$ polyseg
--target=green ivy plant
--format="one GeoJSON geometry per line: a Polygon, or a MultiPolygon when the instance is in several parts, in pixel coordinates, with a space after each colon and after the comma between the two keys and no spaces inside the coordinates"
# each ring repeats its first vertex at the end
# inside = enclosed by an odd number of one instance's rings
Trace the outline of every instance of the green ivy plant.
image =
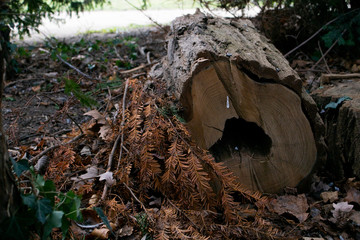
{"type": "Polygon", "coordinates": [[[60,228],[64,239],[66,237],[70,224],[70,220],[80,221],[82,220],[80,204],[81,206],[81,197],[76,195],[72,190],[65,193],[57,191],[54,182],[50,180],[45,180],[43,176],[36,173],[33,166],[30,167],[27,160],[21,160],[17,162],[12,159],[13,169],[17,177],[28,183],[32,187],[21,188],[20,181],[18,182],[22,204],[13,216],[2,223],[0,230],[0,235],[6,239],[29,239],[30,234],[37,234],[43,240],[49,239],[51,233],[54,228],[60,228]]]}

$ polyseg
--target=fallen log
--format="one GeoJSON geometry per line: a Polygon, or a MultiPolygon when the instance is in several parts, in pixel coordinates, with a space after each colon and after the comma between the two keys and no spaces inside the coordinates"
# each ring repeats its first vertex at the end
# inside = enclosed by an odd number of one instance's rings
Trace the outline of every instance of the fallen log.
{"type": "Polygon", "coordinates": [[[168,52],[160,64],[153,68],[151,77],[166,80],[169,92],[178,98],[184,110],[184,117],[195,142],[202,148],[209,149],[218,162],[222,162],[238,176],[241,183],[252,189],[267,192],[279,192],[285,187],[295,187],[310,174],[318,158],[325,159],[325,146],[323,138],[323,124],[313,101],[303,88],[299,77],[279,51],[264,37],[260,35],[249,20],[223,19],[205,15],[198,10],[194,15],[188,15],[175,19],[171,25],[171,31],[168,37],[168,52]]]}
{"type": "Polygon", "coordinates": [[[360,178],[360,79],[354,74],[350,74],[348,75],[338,75],[337,80],[330,80],[336,78],[330,78],[323,86],[312,93],[312,96],[319,107],[324,112],[322,116],[324,120],[326,131],[326,140],[329,148],[328,155],[328,160],[325,168],[334,176],[339,179],[353,177],[360,178]],[[352,75],[352,79],[348,77],[352,75]]]}

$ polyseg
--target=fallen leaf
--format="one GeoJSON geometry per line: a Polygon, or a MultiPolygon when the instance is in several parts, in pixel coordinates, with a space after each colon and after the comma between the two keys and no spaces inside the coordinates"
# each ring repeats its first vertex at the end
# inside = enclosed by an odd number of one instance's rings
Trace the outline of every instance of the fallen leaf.
{"type": "Polygon", "coordinates": [[[97,110],[91,110],[91,111],[84,113],[84,115],[93,117],[97,122],[97,123],[102,124],[106,124],[106,120],[104,116],[100,114],[97,110]]]}
{"type": "Polygon", "coordinates": [[[304,222],[307,218],[309,214],[305,212],[307,211],[309,207],[305,194],[302,194],[297,196],[289,195],[281,196],[276,199],[272,200],[270,203],[270,205],[274,212],[281,214],[288,213],[296,217],[299,221],[300,222],[304,222]]]}
{"type": "Polygon", "coordinates": [[[85,156],[90,156],[91,155],[91,151],[89,146],[84,146],[82,150],[80,151],[80,155],[85,156]]]}
{"type": "Polygon", "coordinates": [[[131,236],[133,232],[133,227],[128,225],[125,225],[125,226],[119,229],[118,232],[118,236],[120,237],[131,236]]]}
{"type": "Polygon", "coordinates": [[[36,92],[40,92],[41,88],[41,87],[42,86],[39,85],[35,86],[31,88],[32,90],[32,91],[36,92]]]}
{"type": "Polygon", "coordinates": [[[161,205],[161,197],[159,197],[151,196],[150,198],[152,201],[148,204],[151,206],[156,207],[160,207],[161,205]]]}
{"type": "Polygon", "coordinates": [[[89,200],[89,205],[95,205],[98,201],[98,196],[95,194],[93,194],[89,200]]]}
{"type": "Polygon", "coordinates": [[[337,200],[338,200],[338,192],[336,191],[332,191],[334,192],[322,192],[320,195],[320,196],[323,200],[324,203],[330,202],[331,203],[337,200]]]}
{"type": "Polygon", "coordinates": [[[94,229],[91,234],[91,236],[96,237],[94,238],[104,239],[108,239],[109,234],[110,230],[106,228],[102,228],[100,229],[94,229]]]}
{"type": "Polygon", "coordinates": [[[104,140],[111,140],[112,130],[110,126],[108,125],[103,125],[102,127],[101,125],[99,132],[100,136],[98,136],[104,140]]]}
{"type": "Polygon", "coordinates": [[[360,191],[354,188],[350,188],[347,192],[347,194],[345,198],[346,201],[349,202],[353,202],[359,204],[360,204],[360,191]]]}
{"type": "Polygon", "coordinates": [[[105,170],[102,170],[95,166],[92,166],[86,169],[87,173],[80,175],[81,176],[71,178],[71,180],[76,181],[86,180],[89,179],[93,179],[99,176],[100,172],[102,172],[105,170]]]}
{"type": "Polygon", "coordinates": [[[348,202],[341,202],[339,203],[333,203],[334,210],[331,210],[332,214],[333,212],[333,217],[336,219],[343,216],[347,213],[348,213],[353,209],[353,205],[348,204],[348,202]]]}
{"type": "Polygon", "coordinates": [[[113,177],[113,173],[109,171],[110,172],[106,172],[98,176],[100,176],[100,180],[99,178],[100,181],[105,180],[106,180],[106,184],[109,186],[112,186],[115,182],[114,178],[113,177]]]}

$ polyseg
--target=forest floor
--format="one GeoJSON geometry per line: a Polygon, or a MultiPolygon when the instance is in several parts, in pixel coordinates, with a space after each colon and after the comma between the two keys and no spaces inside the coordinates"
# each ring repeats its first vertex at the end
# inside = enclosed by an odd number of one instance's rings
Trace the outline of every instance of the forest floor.
{"type": "MultiPolygon", "coordinates": [[[[295,239],[360,239],[360,182],[355,179],[345,179],[336,182],[328,176],[319,174],[313,178],[311,189],[306,193],[297,193],[297,189],[286,189],[285,194],[260,196],[241,189],[237,189],[244,199],[232,191],[233,197],[224,193],[222,201],[215,203],[209,200],[209,207],[194,205],[192,209],[186,201],[186,193],[191,187],[178,178],[177,183],[183,188],[176,190],[175,186],[165,189],[167,179],[161,176],[162,185],[156,182],[161,171],[167,168],[165,159],[169,159],[176,143],[188,151],[199,154],[199,150],[194,150],[179,116],[162,84],[153,82],[148,76],[149,69],[165,55],[165,29],[151,28],[119,34],[92,34],[60,41],[53,38],[33,46],[17,46],[14,64],[16,70],[15,77],[6,83],[3,106],[4,127],[9,139],[9,151],[14,159],[38,160],[45,149],[52,147],[53,151],[49,153],[48,167],[45,176],[54,181],[59,191],[74,191],[82,196],[82,206],[101,206],[113,227],[116,236],[110,238],[131,239],[183,239],[234,239],[247,238],[260,239],[264,238],[295,239]],[[153,146],[164,154],[155,153],[153,148],[151,160],[139,162],[136,157],[146,155],[140,147],[143,142],[136,135],[147,138],[145,126],[158,123],[152,131],[161,140],[153,146]],[[112,149],[120,141],[122,153],[115,154],[121,163],[115,162],[113,168],[108,162],[112,157],[112,149]],[[104,179],[112,186],[109,191],[99,176],[106,172],[114,172],[117,183],[112,182],[114,177],[104,179]],[[237,206],[237,218],[227,217],[226,206],[237,206]],[[76,136],[80,136],[78,140],[69,144],[64,144],[76,136]],[[142,152],[135,156],[131,156],[131,151],[142,152]],[[155,160],[164,164],[156,165],[155,160]],[[156,128],[162,131],[159,135],[156,128]]],[[[104,229],[99,233],[73,223],[70,234],[76,239],[93,234],[102,239],[109,237],[109,229],[104,229]]],[[[304,79],[304,85],[309,85],[303,72],[315,62],[310,60],[294,59],[292,64],[304,79]]],[[[88,224],[94,224],[100,221],[83,212],[88,224]]],[[[58,232],[53,232],[53,238],[59,237],[58,232]]],[[[192,201],[197,202],[197,197],[192,201]]]]}

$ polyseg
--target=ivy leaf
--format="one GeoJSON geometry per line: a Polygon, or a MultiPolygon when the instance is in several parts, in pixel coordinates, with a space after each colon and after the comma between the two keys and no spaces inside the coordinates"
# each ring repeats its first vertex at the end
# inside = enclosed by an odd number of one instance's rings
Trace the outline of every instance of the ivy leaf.
{"type": "Polygon", "coordinates": [[[56,190],[56,188],[54,182],[51,180],[46,180],[43,187],[41,192],[43,195],[45,197],[51,200],[52,205],[54,205],[54,201],[55,201],[54,197],[57,195],[56,190]]]}
{"type": "Polygon", "coordinates": [[[76,194],[72,191],[70,191],[65,195],[60,197],[62,203],[58,208],[62,210],[66,215],[66,217],[67,217],[74,220],[78,220],[78,217],[79,219],[81,213],[80,210],[81,200],[79,196],[75,195],[76,194]]]}
{"type": "Polygon", "coordinates": [[[112,233],[112,229],[109,222],[107,218],[103,212],[101,208],[95,207],[94,209],[97,213],[101,219],[107,227],[112,233]]]}
{"type": "Polygon", "coordinates": [[[39,189],[39,190],[43,188],[45,184],[45,181],[43,176],[41,175],[36,175],[35,183],[35,187],[39,189]]]}
{"type": "Polygon", "coordinates": [[[12,158],[10,156],[10,159],[13,165],[14,169],[15,172],[18,177],[20,177],[23,172],[30,169],[29,165],[27,160],[24,159],[20,160],[17,162],[12,158]]]}
{"type": "Polygon", "coordinates": [[[51,202],[49,199],[45,198],[42,199],[39,199],[36,203],[36,216],[39,221],[43,224],[44,224],[46,220],[46,216],[53,211],[52,210],[51,202]]]}
{"type": "Polygon", "coordinates": [[[53,228],[58,228],[62,226],[62,217],[64,216],[64,212],[62,211],[53,211],[47,218],[44,226],[44,230],[42,238],[44,240],[48,239],[47,238],[50,234],[53,228]]]}
{"type": "Polygon", "coordinates": [[[26,195],[21,194],[21,197],[24,204],[25,205],[32,209],[35,209],[36,207],[36,196],[32,194],[26,195]]]}
{"type": "Polygon", "coordinates": [[[66,238],[67,236],[67,234],[71,224],[69,220],[68,219],[64,217],[63,219],[62,217],[62,224],[61,228],[62,234],[62,240],[68,239],[66,238]]]}

